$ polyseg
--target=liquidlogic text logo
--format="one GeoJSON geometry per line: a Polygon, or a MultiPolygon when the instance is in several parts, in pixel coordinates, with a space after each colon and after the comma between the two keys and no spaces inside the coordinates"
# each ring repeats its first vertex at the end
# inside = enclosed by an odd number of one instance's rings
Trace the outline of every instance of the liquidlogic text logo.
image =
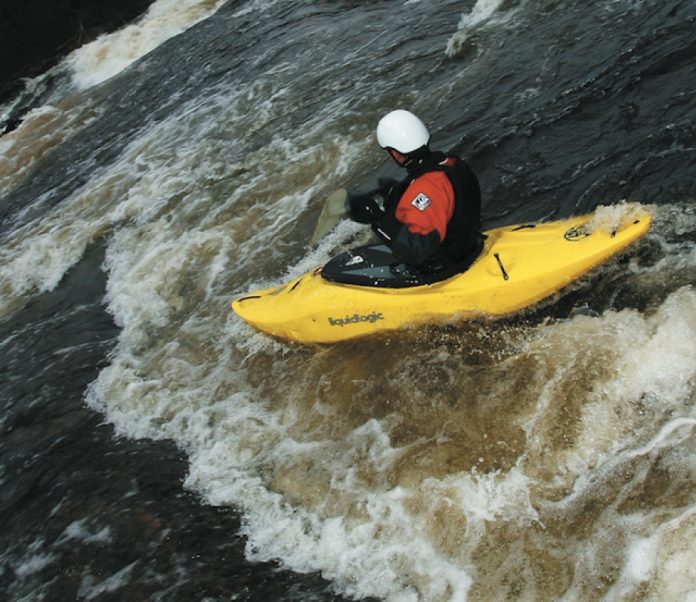
{"type": "Polygon", "coordinates": [[[357,324],[363,322],[375,323],[376,321],[385,319],[381,313],[374,312],[366,315],[356,314],[342,318],[338,318],[328,317],[328,320],[331,326],[337,326],[342,327],[346,325],[357,324]]]}

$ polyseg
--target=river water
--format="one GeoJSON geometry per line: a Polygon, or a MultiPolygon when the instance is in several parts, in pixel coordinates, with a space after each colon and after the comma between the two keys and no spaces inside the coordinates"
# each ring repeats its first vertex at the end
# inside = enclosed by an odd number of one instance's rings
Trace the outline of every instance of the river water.
{"type": "Polygon", "coordinates": [[[696,4],[690,0],[480,0],[460,1],[158,0],[142,20],[78,50],[0,112],[31,108],[19,128],[0,138],[0,513],[0,590],[8,600],[327,600],[366,597],[389,600],[696,600],[696,208],[696,4]],[[359,226],[344,221],[314,249],[307,244],[325,197],[338,186],[364,186],[397,172],[374,142],[374,128],[381,114],[396,107],[411,108],[431,127],[434,148],[458,150],[481,176],[485,227],[599,211],[616,219],[639,204],[655,216],[651,232],[624,254],[540,306],[511,318],[434,325],[326,347],[283,344],[253,331],[228,310],[231,297],[296,276],[370,236],[359,226]]]}

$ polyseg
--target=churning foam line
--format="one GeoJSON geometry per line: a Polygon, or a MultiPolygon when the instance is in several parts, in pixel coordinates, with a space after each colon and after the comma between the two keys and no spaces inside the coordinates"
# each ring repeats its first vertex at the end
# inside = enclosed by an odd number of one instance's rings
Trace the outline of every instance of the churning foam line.
{"type": "Polygon", "coordinates": [[[691,427],[696,426],[696,419],[683,417],[672,420],[664,425],[651,441],[643,447],[630,451],[626,454],[629,458],[633,458],[646,455],[652,451],[660,449],[669,445],[673,445],[682,441],[689,437],[687,434],[680,437],[679,441],[675,441],[670,437],[673,433],[682,427],[687,426],[691,427]]]}

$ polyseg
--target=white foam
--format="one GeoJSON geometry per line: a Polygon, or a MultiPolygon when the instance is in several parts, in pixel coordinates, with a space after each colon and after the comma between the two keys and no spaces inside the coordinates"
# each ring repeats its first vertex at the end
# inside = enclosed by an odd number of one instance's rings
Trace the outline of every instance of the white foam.
{"type": "Polygon", "coordinates": [[[113,593],[130,582],[132,573],[140,561],[135,561],[105,579],[101,579],[91,575],[83,576],[78,591],[78,596],[86,600],[92,600],[97,599],[104,594],[113,593]]]}
{"type": "Polygon", "coordinates": [[[253,12],[262,12],[267,10],[271,8],[281,0],[252,0],[245,3],[241,8],[236,11],[235,16],[243,16],[253,12]]]}
{"type": "MultiPolygon", "coordinates": [[[[649,583],[650,590],[655,598],[673,600],[688,600],[696,594],[696,569],[693,562],[693,554],[696,548],[693,542],[693,536],[696,526],[696,508],[689,508],[672,519],[659,523],[648,536],[632,538],[626,546],[625,558],[621,573],[617,581],[608,593],[606,599],[628,598],[644,584],[649,583]]],[[[636,525],[640,530],[639,524],[644,521],[637,519],[636,525]]]]}
{"type": "Polygon", "coordinates": [[[112,77],[169,39],[177,35],[213,14],[223,4],[225,0],[156,0],[150,7],[145,15],[135,23],[110,34],[106,34],[74,51],[67,60],[74,72],[74,82],[81,89],[87,89],[112,77]]]}
{"type": "Polygon", "coordinates": [[[89,519],[83,519],[70,523],[58,540],[58,543],[61,544],[69,540],[76,540],[90,544],[96,543],[101,544],[106,544],[110,542],[112,536],[111,529],[108,525],[96,531],[89,528],[89,519]]]}
{"type": "MultiPolygon", "coordinates": [[[[540,360],[555,369],[526,418],[527,445],[518,463],[506,470],[483,473],[456,471],[449,475],[391,482],[396,466],[424,440],[396,445],[390,435],[400,414],[368,419],[350,427],[344,410],[312,398],[314,384],[293,381],[292,375],[322,359],[253,333],[235,317],[206,307],[180,307],[176,287],[193,272],[191,265],[208,243],[224,249],[225,239],[215,226],[176,232],[158,219],[118,230],[109,247],[109,304],[124,329],[111,366],[102,372],[89,394],[89,403],[105,412],[120,432],[139,437],[172,437],[190,456],[187,484],[215,504],[233,505],[243,511],[250,559],[277,559],[296,571],[320,570],[340,591],[357,596],[373,595],[387,599],[465,599],[476,582],[477,548],[485,542],[491,525],[518,534],[541,521],[539,507],[571,510],[603,475],[615,470],[618,463],[679,445],[689,434],[693,418],[687,415],[654,431],[650,420],[628,410],[646,396],[656,400],[652,416],[664,415],[660,408],[685,409],[696,364],[696,294],[689,286],[674,292],[650,315],[628,310],[544,325],[529,334],[529,341],[505,362],[540,360]],[[543,426],[547,416],[564,397],[564,387],[585,357],[612,348],[609,374],[592,376],[596,381],[582,401],[576,444],[556,452],[557,474],[540,484],[535,454],[544,455],[555,435],[543,426]],[[539,489],[573,487],[573,493],[554,506],[539,498],[539,489]],[[456,547],[447,539],[451,530],[457,533],[456,547]],[[168,344],[156,344],[168,332],[168,344]]],[[[622,571],[621,591],[631,591],[656,571],[659,542],[640,534],[640,521],[624,521],[626,568],[622,571]]],[[[286,269],[291,276],[322,262],[334,245],[356,234],[353,224],[341,224],[321,245],[286,269]]],[[[223,290],[207,279],[199,288],[211,302],[225,304],[223,290]]],[[[328,379],[336,383],[341,370],[352,370],[349,357],[338,355],[328,379]]],[[[298,212],[308,199],[297,195],[280,201],[284,211],[298,212]]],[[[591,550],[574,550],[590,568],[601,544],[593,541],[591,550]]],[[[282,220],[273,214],[264,222],[270,233],[282,227],[282,220]]],[[[223,275],[225,262],[215,252],[218,275],[223,275]]],[[[611,525],[611,507],[597,525],[611,525]]],[[[585,581],[579,579],[576,592],[582,596],[585,581]]],[[[443,349],[439,363],[451,357],[443,349]]]]}
{"type": "MultiPolygon", "coordinates": [[[[558,402],[559,394],[590,352],[589,347],[610,350],[611,368],[607,376],[597,379],[582,408],[578,432],[573,434],[574,445],[558,456],[566,471],[565,478],[572,481],[581,475],[591,474],[594,466],[614,456],[618,446],[631,446],[643,441],[643,431],[637,427],[644,421],[644,415],[630,412],[636,403],[645,403],[650,416],[661,416],[666,409],[683,408],[688,401],[693,380],[696,376],[696,291],[691,287],[683,287],[668,296],[653,315],[646,317],[632,310],[618,312],[608,311],[598,317],[579,316],[568,322],[551,325],[540,332],[540,336],[530,341],[525,353],[555,357],[557,362],[556,374],[547,379],[534,412],[524,425],[531,442],[537,440],[543,445],[545,438],[537,436],[545,427],[541,424],[549,410],[549,404],[558,402]]],[[[687,415],[666,422],[652,437],[651,443],[642,443],[628,454],[640,455],[664,445],[675,445],[692,424],[693,418],[687,415]]]]}
{"type": "MultiPolygon", "coordinates": [[[[356,595],[375,595],[394,600],[419,598],[464,600],[472,580],[467,562],[456,561],[432,542],[426,522],[437,512],[426,508],[443,499],[470,524],[462,548],[464,554],[479,540],[485,531],[485,523],[492,520],[531,521],[536,517],[528,499],[527,480],[518,469],[499,475],[456,475],[444,480],[430,479],[415,488],[368,486],[356,468],[367,463],[379,474],[387,473],[405,450],[394,446],[379,420],[369,420],[339,439],[295,439],[290,433],[307,418],[297,408],[282,406],[255,399],[251,391],[238,391],[223,399],[213,393],[227,380],[237,390],[244,367],[221,356],[214,370],[171,359],[179,353],[175,345],[165,351],[167,382],[140,379],[119,361],[100,375],[91,399],[109,400],[107,409],[120,430],[139,436],[172,436],[189,452],[190,467],[187,485],[206,495],[210,503],[232,505],[244,511],[249,558],[261,560],[279,557],[285,565],[299,571],[320,570],[343,591],[356,595]],[[318,498],[316,508],[290,503],[261,477],[283,479],[312,458],[321,458],[333,492],[328,499],[318,498]],[[426,504],[425,517],[414,514],[411,504],[426,504]],[[344,515],[331,509],[339,501],[352,511],[344,515]]],[[[315,482],[314,477],[297,486],[311,488],[315,482]]]]}
{"type": "Polygon", "coordinates": [[[634,331],[625,328],[621,333],[623,337],[630,337],[630,343],[626,346],[620,369],[620,379],[608,384],[605,390],[607,396],[634,399],[645,393],[667,405],[672,405],[685,398],[690,390],[689,382],[696,373],[696,292],[691,286],[680,289],[668,297],[654,316],[647,320],[647,329],[634,331]]]}
{"type": "Polygon", "coordinates": [[[622,228],[627,226],[653,212],[654,208],[639,203],[622,201],[621,202],[606,206],[602,205],[598,206],[594,211],[591,219],[587,225],[588,231],[600,231],[609,234],[611,234],[622,228]]]}
{"type": "Polygon", "coordinates": [[[462,15],[459,24],[459,29],[462,30],[478,25],[489,20],[502,4],[503,0],[477,0],[470,13],[462,15]]]}
{"type": "MultiPolygon", "coordinates": [[[[10,567],[15,576],[20,579],[29,577],[41,571],[56,559],[56,555],[46,551],[46,541],[42,538],[37,538],[32,541],[18,545],[7,547],[0,556],[0,561],[8,567],[10,567]]],[[[0,569],[0,574],[3,569],[0,569]]]]}
{"type": "Polygon", "coordinates": [[[448,41],[445,52],[448,57],[453,57],[460,53],[473,32],[482,28],[499,25],[511,18],[511,14],[498,12],[504,0],[477,0],[471,11],[462,15],[459,22],[457,31],[448,41]]]}
{"type": "MultiPolygon", "coordinates": [[[[413,599],[438,599],[465,600],[472,581],[469,565],[473,560],[455,560],[438,548],[428,524],[439,513],[438,506],[445,500],[453,516],[460,515],[467,524],[466,533],[462,533],[460,554],[465,558],[486,533],[486,523],[494,520],[533,521],[537,515],[529,502],[528,481],[517,468],[505,474],[470,475],[461,473],[444,479],[427,479],[415,488],[398,487],[375,490],[367,489],[354,469],[367,456],[378,471],[385,471],[397,461],[403,451],[393,447],[380,422],[372,419],[348,435],[349,449],[341,455],[331,451],[335,442],[315,442],[309,451],[324,457],[330,464],[331,486],[355,508],[363,508],[359,516],[323,515],[326,509],[313,512],[301,506],[289,505],[277,494],[269,490],[251,469],[261,456],[266,464],[270,456],[289,465],[302,460],[309,449],[282,438],[270,447],[243,456],[246,471],[235,467],[238,450],[219,439],[207,450],[192,456],[188,485],[205,492],[211,503],[241,505],[245,511],[245,532],[249,540],[248,553],[252,559],[263,560],[280,557],[286,565],[298,571],[321,570],[324,576],[335,581],[341,590],[356,596],[374,595],[390,600],[413,599]],[[424,508],[414,514],[413,505],[424,508]]],[[[249,429],[235,428],[235,440],[249,429]]],[[[235,420],[239,411],[238,404],[234,411],[235,420]]]]}
{"type": "Polygon", "coordinates": [[[0,269],[0,317],[16,309],[22,298],[30,292],[53,290],[67,270],[71,267],[82,257],[87,246],[93,236],[93,230],[82,221],[77,221],[70,224],[53,225],[46,229],[42,229],[25,238],[21,234],[30,229],[24,228],[13,232],[12,241],[4,245],[0,251],[1,262],[0,269]]]}
{"type": "Polygon", "coordinates": [[[21,579],[41,571],[55,560],[55,556],[51,554],[31,554],[26,556],[19,562],[15,562],[13,568],[15,575],[21,579]]]}
{"type": "Polygon", "coordinates": [[[643,582],[648,580],[652,575],[655,567],[656,559],[656,554],[659,544],[659,538],[653,535],[652,537],[642,538],[632,543],[629,547],[626,576],[635,582],[643,582]]]}
{"type": "Polygon", "coordinates": [[[663,600],[682,600],[689,602],[696,600],[696,566],[694,559],[696,552],[696,518],[692,507],[667,525],[667,529],[661,530],[661,546],[655,564],[655,571],[654,590],[663,600]]]}

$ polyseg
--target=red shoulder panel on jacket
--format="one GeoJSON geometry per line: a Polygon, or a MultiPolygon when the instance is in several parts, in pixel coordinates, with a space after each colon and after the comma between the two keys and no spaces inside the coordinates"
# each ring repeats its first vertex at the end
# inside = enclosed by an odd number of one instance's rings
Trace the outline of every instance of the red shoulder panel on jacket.
{"type": "Polygon", "coordinates": [[[449,179],[443,171],[431,171],[417,178],[408,186],[398,203],[395,216],[401,222],[405,224],[412,233],[427,234],[435,230],[439,233],[440,241],[444,239],[448,223],[452,216],[454,209],[454,191],[449,179]]]}

